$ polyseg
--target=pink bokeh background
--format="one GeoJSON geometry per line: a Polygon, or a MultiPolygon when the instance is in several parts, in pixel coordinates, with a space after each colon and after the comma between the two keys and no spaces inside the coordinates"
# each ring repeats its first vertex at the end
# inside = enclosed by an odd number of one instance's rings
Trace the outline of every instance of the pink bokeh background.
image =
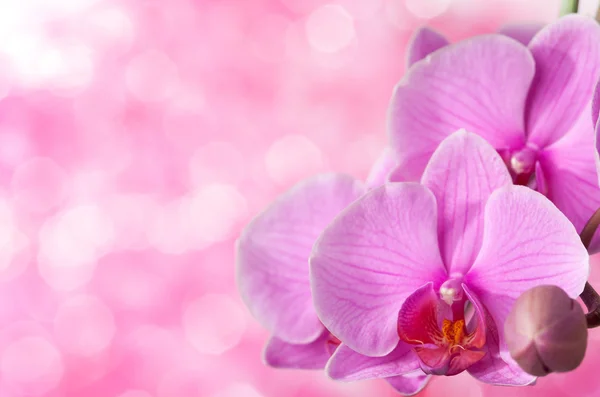
{"type": "MultiPolygon", "coordinates": [[[[319,372],[274,370],[261,364],[261,351],[268,334],[248,315],[234,284],[234,241],[243,226],[272,199],[305,176],[333,170],[364,177],[385,144],[386,110],[393,86],[403,76],[405,47],[413,31],[421,25],[430,25],[454,40],[495,30],[504,23],[549,22],[558,16],[559,0],[68,0],[0,0],[0,397],[208,397],[395,396],[384,381],[338,384],[319,372]]],[[[485,387],[464,375],[433,380],[422,396],[500,397],[505,396],[600,396],[600,330],[592,331],[586,360],[576,372],[542,378],[535,387],[517,389],[485,387]]],[[[595,13],[594,5],[583,1],[585,12],[595,13]]],[[[600,271],[593,270],[592,281],[600,284],[600,271]]]]}

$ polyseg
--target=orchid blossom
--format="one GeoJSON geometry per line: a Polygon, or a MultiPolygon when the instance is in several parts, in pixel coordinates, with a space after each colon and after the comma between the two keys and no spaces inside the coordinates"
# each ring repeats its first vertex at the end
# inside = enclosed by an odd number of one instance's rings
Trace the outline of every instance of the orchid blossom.
{"type": "MultiPolygon", "coordinates": [[[[459,129],[464,128],[484,138],[501,154],[514,183],[529,186],[547,196],[569,219],[579,232],[600,204],[600,191],[592,107],[594,89],[600,75],[600,25],[592,19],[577,15],[568,15],[543,28],[529,42],[525,39],[517,40],[498,34],[479,36],[440,48],[441,39],[431,34],[422,34],[419,40],[432,43],[430,47],[436,50],[412,66],[396,88],[392,99],[389,116],[389,133],[391,146],[399,157],[399,165],[390,180],[419,180],[432,154],[443,139],[459,129]]],[[[590,253],[600,250],[600,238],[597,234],[590,247],[590,253]]],[[[420,48],[428,48],[427,43],[420,43],[420,48]]]]}
{"type": "Polygon", "coordinates": [[[342,342],[327,365],[327,372],[333,379],[348,380],[389,377],[420,369],[431,375],[455,375],[465,370],[483,382],[502,385],[530,385],[536,378],[522,371],[509,355],[502,329],[512,305],[521,294],[533,287],[544,284],[559,286],[573,299],[584,289],[589,270],[589,256],[572,223],[543,195],[526,187],[513,185],[511,176],[497,151],[480,136],[460,130],[441,142],[424,171],[421,183],[407,182],[388,183],[367,193],[344,210],[325,230],[314,247],[310,262],[312,291],[316,312],[326,328],[342,342]]]}
{"type": "MultiPolygon", "coordinates": [[[[392,151],[386,149],[375,164],[364,184],[350,176],[339,174],[320,175],[303,181],[281,196],[245,228],[237,244],[237,269],[238,285],[243,299],[253,315],[272,335],[264,350],[264,360],[268,365],[279,368],[314,369],[323,369],[340,342],[321,323],[314,309],[310,290],[308,260],[314,243],[320,234],[339,212],[369,189],[384,183],[387,174],[396,164],[392,151]]],[[[387,379],[396,390],[405,395],[415,394],[424,386],[427,375],[417,368],[387,379]]]]}

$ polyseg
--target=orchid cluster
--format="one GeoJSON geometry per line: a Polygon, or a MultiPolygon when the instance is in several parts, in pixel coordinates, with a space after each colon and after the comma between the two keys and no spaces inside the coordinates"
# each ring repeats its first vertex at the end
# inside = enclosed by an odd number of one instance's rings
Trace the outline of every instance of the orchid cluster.
{"type": "Polygon", "coordinates": [[[346,381],[383,378],[405,396],[419,392],[433,375],[454,375],[466,371],[480,381],[496,385],[523,386],[552,371],[570,371],[579,365],[585,353],[588,326],[594,321],[592,311],[586,316],[576,300],[580,293],[591,311],[599,297],[587,282],[590,254],[600,251],[600,237],[593,234],[598,223],[593,216],[600,205],[599,159],[595,131],[600,105],[600,25],[584,16],[568,15],[543,28],[513,27],[453,44],[426,27],[416,33],[409,48],[407,73],[394,90],[389,111],[388,146],[364,182],[342,174],[319,175],[301,182],[280,197],[247,225],[237,243],[237,273],[239,290],[252,315],[273,334],[264,351],[264,362],[277,368],[324,369],[332,379],[346,381]]]}

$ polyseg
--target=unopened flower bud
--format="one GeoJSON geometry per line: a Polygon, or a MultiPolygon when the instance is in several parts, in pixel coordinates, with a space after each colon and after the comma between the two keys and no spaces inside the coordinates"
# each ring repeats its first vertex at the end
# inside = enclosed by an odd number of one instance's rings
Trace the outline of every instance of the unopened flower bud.
{"type": "Polygon", "coordinates": [[[575,369],[583,360],[587,344],[587,325],[584,312],[580,305],[566,294],[561,288],[554,286],[540,286],[527,291],[517,299],[506,321],[504,329],[506,342],[511,355],[524,371],[535,376],[544,376],[551,372],[566,372],[575,369]]]}

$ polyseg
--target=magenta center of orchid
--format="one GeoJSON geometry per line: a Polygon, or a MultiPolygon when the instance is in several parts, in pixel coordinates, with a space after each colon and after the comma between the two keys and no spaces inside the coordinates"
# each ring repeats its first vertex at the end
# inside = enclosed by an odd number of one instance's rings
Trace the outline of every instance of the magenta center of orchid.
{"type": "Polygon", "coordinates": [[[409,298],[399,314],[398,331],[401,340],[409,344],[415,345],[414,350],[421,362],[421,366],[424,372],[437,375],[454,375],[461,372],[484,357],[486,353],[481,350],[485,343],[485,327],[479,319],[471,321],[465,317],[465,306],[468,301],[462,287],[462,277],[450,279],[444,282],[437,293],[431,291],[426,294],[417,292],[409,298]]]}
{"type": "Polygon", "coordinates": [[[536,165],[538,160],[539,148],[528,142],[527,145],[515,150],[511,150],[501,153],[512,176],[515,184],[536,187],[531,184],[535,184],[535,177],[536,165]]]}

